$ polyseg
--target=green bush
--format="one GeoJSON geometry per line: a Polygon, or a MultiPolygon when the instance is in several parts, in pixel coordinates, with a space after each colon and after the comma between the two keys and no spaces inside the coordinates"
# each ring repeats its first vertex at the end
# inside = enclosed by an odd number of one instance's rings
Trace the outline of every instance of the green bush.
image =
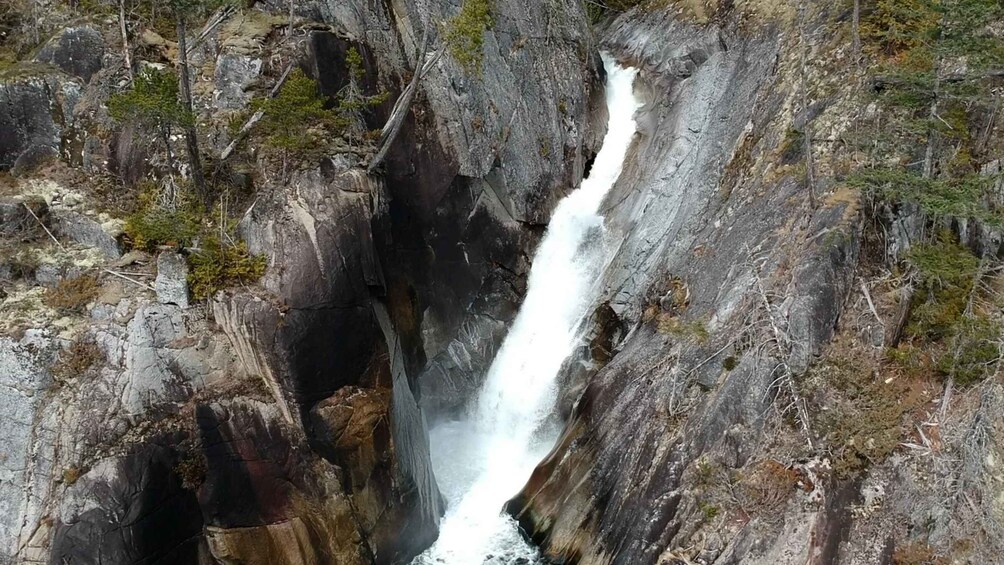
{"type": "Polygon", "coordinates": [[[276,97],[256,100],[253,105],[255,109],[263,112],[263,116],[257,127],[262,134],[266,145],[281,152],[285,156],[300,157],[305,155],[323,143],[324,128],[339,127],[344,124],[335,111],[326,108],[326,100],[319,92],[317,83],[301,70],[297,69],[292,72],[276,97]]]}
{"type": "Polygon", "coordinates": [[[135,77],[132,89],[112,95],[108,103],[109,114],[118,121],[135,123],[160,130],[162,135],[167,135],[172,127],[181,126],[189,123],[194,119],[179,100],[179,83],[177,75],[172,72],[149,68],[144,70],[135,77]]]}
{"type": "Polygon", "coordinates": [[[908,255],[910,261],[917,269],[921,277],[920,288],[916,294],[910,321],[906,329],[908,335],[940,345],[935,351],[935,367],[940,374],[962,385],[975,383],[995,373],[1001,356],[1000,345],[1001,323],[979,307],[977,283],[980,272],[979,259],[966,248],[953,241],[950,235],[944,233],[933,243],[916,247],[908,255]]]}
{"type": "Polygon", "coordinates": [[[960,321],[967,307],[979,265],[978,259],[966,248],[952,241],[948,235],[942,235],[937,242],[915,247],[908,253],[908,259],[917,269],[920,275],[920,288],[915,295],[915,301],[907,333],[912,336],[937,340],[952,334],[955,327],[960,321]]]}
{"type": "Polygon", "coordinates": [[[451,55],[467,72],[480,74],[482,70],[484,50],[483,51],[484,33],[495,24],[491,15],[492,7],[492,0],[465,0],[459,13],[446,22],[445,43],[451,55]]]}
{"type": "Polygon", "coordinates": [[[231,286],[250,283],[255,281],[263,276],[266,266],[265,256],[257,256],[250,254],[245,243],[241,242],[231,245],[225,244],[212,235],[202,240],[202,249],[189,256],[190,271],[188,279],[192,295],[197,300],[208,299],[220,290],[231,286]]]}
{"type": "Polygon", "coordinates": [[[937,368],[941,374],[952,379],[960,385],[968,385],[981,381],[995,373],[1001,356],[1000,344],[1001,328],[999,324],[987,318],[977,317],[960,319],[956,325],[947,350],[938,361],[937,368]]]}
{"type": "Polygon", "coordinates": [[[922,211],[934,218],[945,219],[955,218],[976,219],[993,226],[1004,225],[1001,214],[997,211],[991,210],[984,205],[984,198],[992,187],[992,179],[973,174],[958,178],[937,179],[925,178],[920,174],[904,169],[876,168],[857,171],[847,178],[847,182],[853,187],[870,193],[885,201],[892,203],[909,202],[919,205],[922,211]]]}
{"type": "Polygon", "coordinates": [[[139,210],[126,218],[125,233],[133,248],[148,251],[153,251],[160,246],[184,247],[190,245],[200,232],[202,214],[198,213],[192,206],[185,203],[173,208],[160,204],[156,198],[157,187],[151,183],[147,183],[141,191],[140,197],[139,210]]]}

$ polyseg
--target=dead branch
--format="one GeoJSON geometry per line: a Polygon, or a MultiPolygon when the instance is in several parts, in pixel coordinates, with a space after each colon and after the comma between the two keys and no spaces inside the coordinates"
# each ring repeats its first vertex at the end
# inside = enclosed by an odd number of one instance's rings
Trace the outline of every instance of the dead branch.
{"type": "Polygon", "coordinates": [[[124,63],[128,74],[130,85],[134,80],[134,75],[131,57],[131,53],[128,38],[128,32],[125,11],[125,0],[119,0],[119,25],[122,42],[122,47],[124,59],[124,63]]]}
{"type": "Polygon", "coordinates": [[[885,328],[885,323],[879,315],[873,301],[867,286],[865,282],[862,279],[861,284],[861,289],[864,296],[866,300],[870,310],[882,327],[885,328]]]}
{"type": "Polygon", "coordinates": [[[236,12],[237,8],[233,5],[226,5],[216,12],[207,22],[191,45],[188,46],[186,52],[189,54],[193,53],[209,35],[232,15],[236,12]]]}
{"type": "Polygon", "coordinates": [[[428,24],[424,32],[421,46],[417,55],[415,71],[411,81],[399,97],[394,106],[390,116],[382,129],[379,148],[368,166],[368,173],[374,173],[384,160],[391,146],[399,134],[405,118],[409,112],[420,82],[431,70],[441,57],[443,53],[442,47],[435,53],[432,58],[426,61],[430,30],[428,24]]]}
{"type": "Polygon", "coordinates": [[[771,370],[771,377],[779,370],[781,374],[769,385],[766,393],[784,386],[791,398],[791,403],[782,409],[782,413],[793,408],[804,433],[809,448],[814,449],[807,405],[798,391],[794,378],[793,372],[787,362],[792,350],[790,339],[786,332],[781,329],[775,318],[768,294],[762,282],[758,269],[752,259],[753,255],[752,251],[747,247],[750,269],[753,276],[755,289],[762,303],[773,334],[771,341],[775,344],[777,363],[771,370]]]}
{"type": "Polygon", "coordinates": [[[903,335],[912,309],[912,305],[915,289],[911,281],[908,281],[903,288],[903,295],[900,300],[895,318],[892,325],[887,327],[884,341],[887,346],[893,348],[897,347],[903,335]]]}
{"type": "MultiPolygon", "coordinates": [[[[263,118],[264,114],[263,110],[257,110],[245,123],[234,137],[230,144],[222,152],[220,158],[221,162],[229,158],[243,139],[247,136],[253,127],[263,118]]],[[[288,78],[295,65],[295,61],[291,61],[287,66],[283,73],[270,92],[268,96],[270,98],[277,96],[280,90],[288,78]]]]}

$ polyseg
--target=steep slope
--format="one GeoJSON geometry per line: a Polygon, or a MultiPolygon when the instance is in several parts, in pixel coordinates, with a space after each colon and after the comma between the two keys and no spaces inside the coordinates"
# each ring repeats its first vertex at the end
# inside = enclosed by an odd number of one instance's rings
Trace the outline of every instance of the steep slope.
{"type": "MultiPolygon", "coordinates": [[[[562,439],[507,508],[551,559],[561,563],[858,563],[983,562],[999,550],[999,510],[991,483],[949,460],[953,452],[973,457],[970,434],[979,433],[992,460],[999,449],[999,427],[979,423],[997,417],[1000,384],[992,367],[989,380],[952,396],[953,384],[923,371],[904,373],[895,361],[897,337],[888,337],[911,299],[882,272],[887,250],[907,245],[896,232],[882,244],[882,205],[876,196],[853,189],[846,173],[863,160],[854,140],[872,94],[854,63],[852,6],[805,6],[798,3],[678,3],[664,9],[641,7],[615,18],[604,31],[602,45],[638,67],[647,102],[639,117],[641,132],[630,164],[606,206],[610,225],[624,239],[607,274],[605,302],[597,306],[592,354],[569,365],[567,397],[576,400],[562,439]],[[961,501],[951,485],[960,481],[972,505],[961,501]]],[[[917,208],[890,203],[895,225],[917,208]]],[[[990,476],[998,476],[995,464],[974,464],[990,476]]],[[[994,245],[982,260],[996,262],[994,245]]]]}

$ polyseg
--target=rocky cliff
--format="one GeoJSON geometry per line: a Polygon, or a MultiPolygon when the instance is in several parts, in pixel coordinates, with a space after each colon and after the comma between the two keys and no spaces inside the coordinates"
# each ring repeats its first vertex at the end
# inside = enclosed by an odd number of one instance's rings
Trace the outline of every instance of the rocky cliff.
{"type": "MultiPolygon", "coordinates": [[[[73,2],[16,1],[0,9],[0,522],[0,563],[407,563],[435,540],[444,503],[429,461],[428,426],[461,410],[475,393],[520,304],[533,251],[557,202],[586,176],[605,129],[600,49],[641,70],[635,89],[644,103],[623,174],[602,208],[608,230],[617,242],[578,350],[562,371],[562,438],[506,508],[549,561],[569,563],[990,563],[1002,550],[1000,491],[1001,359],[997,324],[1001,133],[996,106],[966,89],[963,110],[927,98],[900,130],[903,112],[884,109],[881,96],[907,82],[887,69],[911,58],[873,29],[889,3],[653,1],[632,8],[609,2],[493,0],[487,19],[477,20],[474,0],[195,2],[182,43],[172,11],[145,3],[73,2]],[[240,129],[301,72],[325,108],[352,114],[347,123],[297,123],[290,137],[316,140],[295,164],[261,125],[240,129]],[[169,127],[121,117],[113,93],[136,91],[144,72],[182,71],[187,58],[193,108],[169,127]],[[921,197],[906,198],[901,178],[880,191],[854,171],[878,164],[909,171],[923,163],[921,197]],[[371,168],[383,128],[417,75],[415,96],[383,161],[371,168]],[[193,128],[210,190],[197,195],[186,129],[193,128]],[[963,166],[992,185],[984,193],[946,180],[963,166]],[[171,236],[151,240],[151,210],[168,209],[171,236]],[[947,269],[928,260],[948,247],[955,258],[947,269]],[[227,281],[203,294],[207,271],[227,281]],[[206,270],[206,256],[216,257],[221,271],[206,270]],[[956,203],[959,192],[980,205],[956,203]]],[[[970,84],[976,59],[940,54],[935,84],[970,84]]],[[[980,29],[980,41],[1000,38],[993,21],[980,29]]],[[[993,70],[978,75],[999,90],[993,70]]]]}
{"type": "MultiPolygon", "coordinates": [[[[164,148],[154,134],[109,119],[109,95],[129,81],[113,7],[61,8],[33,26],[22,21],[9,45],[51,32],[32,62],[17,62],[3,75],[1,166],[4,170],[4,287],[3,404],[12,418],[4,423],[2,553],[9,562],[403,563],[434,540],[443,504],[429,465],[426,412],[444,413],[465,403],[520,302],[529,255],[556,201],[579,182],[601,134],[593,124],[602,79],[592,35],[578,4],[528,5],[496,5],[478,73],[439,54],[380,172],[369,175],[364,168],[374,149],[362,143],[320,156],[283,179],[243,149],[223,169],[230,193],[217,210],[235,216],[236,232],[267,265],[260,284],[215,295],[207,304],[189,304],[189,249],[162,245],[151,254],[123,251],[131,245],[128,192],[177,168],[184,147],[176,137],[164,148]],[[49,306],[65,287],[85,286],[68,307],[49,306]]],[[[252,99],[264,97],[288,66],[302,68],[324,95],[335,96],[350,82],[349,53],[362,54],[366,90],[397,96],[409,83],[426,28],[429,53],[446,51],[439,26],[458,10],[450,3],[297,3],[291,23],[285,3],[216,12],[188,38],[194,110],[207,155],[229,144],[225,120],[247,117],[252,99]]],[[[144,66],[178,64],[178,38],[152,20],[126,18],[134,75],[144,66]]],[[[364,117],[375,128],[387,118],[391,100],[364,117]]]]}

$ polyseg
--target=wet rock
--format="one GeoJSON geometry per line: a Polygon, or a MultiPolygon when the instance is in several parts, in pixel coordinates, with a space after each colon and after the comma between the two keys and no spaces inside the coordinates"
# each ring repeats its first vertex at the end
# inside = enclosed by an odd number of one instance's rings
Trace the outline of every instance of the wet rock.
{"type": "Polygon", "coordinates": [[[36,60],[52,64],[58,67],[68,74],[80,78],[85,82],[90,81],[91,77],[102,68],[105,46],[101,33],[92,27],[83,26],[65,29],[45,45],[38,53],[36,60]]]}
{"type": "Polygon", "coordinates": [[[183,309],[189,307],[189,291],[187,278],[189,270],[187,260],[178,253],[168,251],[160,253],[157,260],[157,276],[154,284],[157,294],[158,301],[164,304],[171,304],[176,305],[183,309]]]}
{"type": "Polygon", "coordinates": [[[199,502],[206,520],[208,545],[213,556],[221,561],[266,565],[277,563],[336,563],[349,565],[369,563],[364,557],[366,549],[348,498],[342,493],[338,474],[333,466],[317,458],[304,443],[303,436],[289,430],[280,411],[274,405],[248,400],[225,400],[197,408],[197,418],[206,472],[198,488],[199,502]]]}

